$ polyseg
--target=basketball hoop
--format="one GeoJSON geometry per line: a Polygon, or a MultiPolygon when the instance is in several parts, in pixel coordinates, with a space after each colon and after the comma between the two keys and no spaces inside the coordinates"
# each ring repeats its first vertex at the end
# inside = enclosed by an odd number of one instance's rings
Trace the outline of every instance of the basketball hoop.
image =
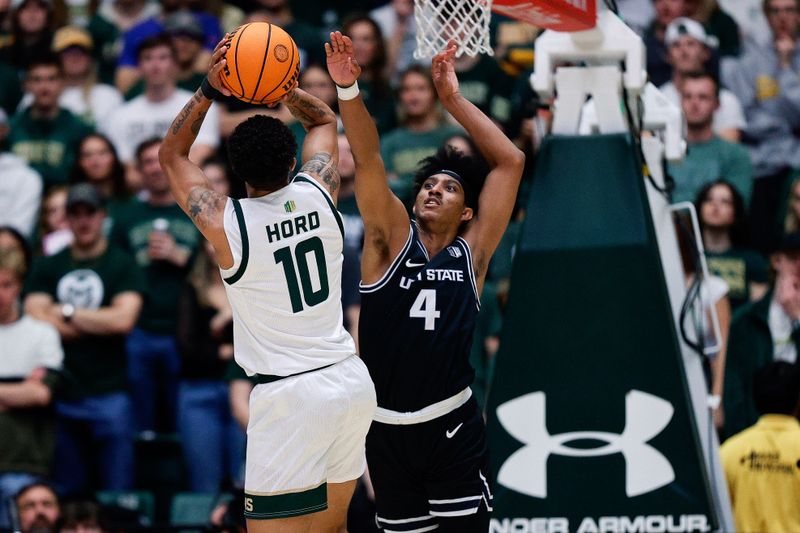
{"type": "Polygon", "coordinates": [[[444,50],[449,40],[454,38],[459,44],[457,56],[465,54],[472,56],[482,53],[493,55],[489,37],[489,26],[492,0],[415,0],[414,14],[417,27],[417,47],[413,56],[418,59],[429,58],[444,50]]]}
{"type": "Polygon", "coordinates": [[[463,55],[474,56],[480,53],[492,55],[489,26],[492,11],[526,22],[539,27],[557,31],[572,32],[591,29],[596,23],[596,0],[415,0],[415,19],[417,26],[417,47],[414,53],[415,59],[430,58],[444,49],[450,39],[455,39],[459,44],[457,56],[463,55]]]}

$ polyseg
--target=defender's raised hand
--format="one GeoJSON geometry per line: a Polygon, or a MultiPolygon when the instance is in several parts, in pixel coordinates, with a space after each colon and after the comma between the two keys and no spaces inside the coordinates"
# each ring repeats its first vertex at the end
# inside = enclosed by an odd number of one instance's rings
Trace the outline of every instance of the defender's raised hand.
{"type": "Polygon", "coordinates": [[[441,100],[451,97],[459,93],[459,83],[455,71],[454,64],[454,60],[458,47],[456,41],[451,39],[448,43],[446,49],[432,58],[432,75],[433,81],[440,99],[441,100]]]}
{"type": "Polygon", "coordinates": [[[226,64],[226,54],[230,46],[230,42],[232,37],[232,33],[227,33],[219,42],[216,46],[209,62],[209,66],[207,78],[212,87],[226,96],[230,96],[231,92],[223,85],[221,80],[222,70],[226,64]]]}
{"type": "Polygon", "coordinates": [[[348,87],[354,84],[357,80],[361,73],[361,68],[354,58],[354,48],[351,39],[340,32],[341,31],[330,32],[330,43],[325,43],[325,48],[327,59],[327,66],[330,75],[335,84],[341,87],[348,87]]]}

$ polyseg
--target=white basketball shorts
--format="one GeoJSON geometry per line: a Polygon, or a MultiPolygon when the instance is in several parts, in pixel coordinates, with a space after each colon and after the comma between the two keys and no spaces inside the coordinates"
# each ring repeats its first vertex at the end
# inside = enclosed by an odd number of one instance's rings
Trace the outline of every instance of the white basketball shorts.
{"type": "Polygon", "coordinates": [[[327,509],[327,483],[339,483],[357,479],[366,469],[365,439],[376,408],[375,390],[366,367],[359,357],[352,356],[327,368],[281,379],[271,383],[256,385],[249,398],[250,414],[247,436],[245,491],[245,517],[252,519],[269,519],[284,518],[317,512],[327,509]]]}

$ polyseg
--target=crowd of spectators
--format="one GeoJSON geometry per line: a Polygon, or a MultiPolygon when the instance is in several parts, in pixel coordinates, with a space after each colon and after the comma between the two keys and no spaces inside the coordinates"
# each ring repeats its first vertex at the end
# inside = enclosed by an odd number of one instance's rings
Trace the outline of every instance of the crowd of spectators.
{"type": "MultiPolygon", "coordinates": [[[[382,155],[393,191],[408,204],[415,165],[445,143],[469,154],[475,146],[438,105],[427,64],[413,58],[415,27],[411,0],[0,0],[0,485],[0,530],[27,518],[64,531],[104,530],[100,508],[91,500],[76,500],[59,508],[58,497],[140,488],[141,443],[171,438],[179,443],[185,481],[175,489],[214,494],[240,485],[250,382],[232,360],[231,314],[213,252],[174,201],[158,161],[160,138],[203,79],[211,51],[223,34],[246,22],[267,21],[284,27],[297,42],[301,59],[300,86],[337,110],[336,90],[325,69],[323,43],[328,31],[338,28],[352,37],[362,72],[360,90],[381,134],[382,155]]],[[[712,279],[707,286],[725,317],[712,394],[722,397],[713,417],[723,440],[755,424],[762,410],[753,383],[765,388],[762,369],[777,360],[796,367],[800,328],[800,12],[797,0],[617,0],[621,16],[645,39],[649,78],[684,112],[688,153],[684,162],[667,167],[674,181],[673,201],[695,201],[712,279]]],[[[495,14],[491,29],[495,55],[461,56],[456,63],[462,94],[494,119],[529,156],[515,216],[490,268],[471,357],[477,371],[476,394],[481,400],[490,376],[509,288],[510,266],[542,137],[550,115],[528,86],[537,29],[495,14]]],[[[245,189],[228,168],[223,142],[238,124],[258,113],[280,118],[302,140],[305,132],[284,107],[253,107],[229,96],[213,104],[190,154],[220,193],[241,198],[245,189]]],[[[353,191],[354,166],[346,137],[339,135],[340,208],[346,228],[343,300],[346,324],[357,340],[359,259],[363,229],[353,191]]],[[[780,406],[782,416],[792,415],[792,407],[780,406]]]]}

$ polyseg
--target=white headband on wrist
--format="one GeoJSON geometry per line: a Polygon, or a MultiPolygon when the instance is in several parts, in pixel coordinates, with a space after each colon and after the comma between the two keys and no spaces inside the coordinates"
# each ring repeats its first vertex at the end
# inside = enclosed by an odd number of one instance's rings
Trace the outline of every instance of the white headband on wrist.
{"type": "Polygon", "coordinates": [[[354,84],[348,87],[343,87],[336,85],[337,94],[339,99],[345,101],[354,99],[359,93],[359,89],[357,81],[354,84]]]}

